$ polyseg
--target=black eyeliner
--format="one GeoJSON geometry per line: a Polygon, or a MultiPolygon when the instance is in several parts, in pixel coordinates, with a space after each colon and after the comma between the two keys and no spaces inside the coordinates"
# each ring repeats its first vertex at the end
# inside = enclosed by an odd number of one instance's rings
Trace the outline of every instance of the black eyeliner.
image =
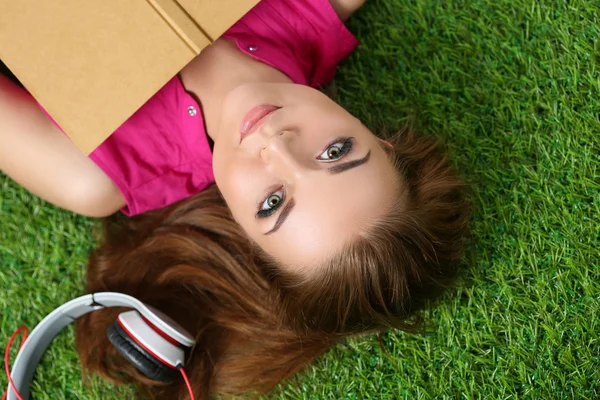
{"type": "Polygon", "coordinates": [[[315,160],[327,162],[334,162],[339,160],[351,152],[354,144],[354,137],[339,137],[326,146],[315,160]],[[321,159],[318,157],[330,147],[339,142],[344,142],[341,148],[342,154],[341,156],[334,160],[327,160],[321,159]]]}
{"type": "Polygon", "coordinates": [[[260,210],[256,213],[256,218],[260,219],[265,218],[270,216],[278,210],[283,204],[285,200],[285,190],[283,190],[283,186],[282,185],[279,189],[272,191],[264,198],[260,201],[257,208],[260,210]],[[283,191],[283,194],[281,202],[278,205],[267,210],[261,210],[262,205],[266,202],[269,197],[279,190],[283,191]]]}
{"type": "Polygon", "coordinates": [[[353,142],[353,138],[351,137],[350,137],[345,140],[343,145],[342,148],[342,156],[338,158],[338,160],[350,153],[352,149],[354,144],[353,142]]]}
{"type": "Polygon", "coordinates": [[[261,210],[257,212],[256,216],[258,219],[262,219],[270,216],[276,212],[279,208],[280,207],[279,205],[275,207],[267,210],[261,210]]]}
{"type": "Polygon", "coordinates": [[[345,143],[348,139],[352,139],[348,137],[338,137],[329,143],[322,149],[320,155],[330,147],[336,143],[340,142],[344,142],[345,143]]]}

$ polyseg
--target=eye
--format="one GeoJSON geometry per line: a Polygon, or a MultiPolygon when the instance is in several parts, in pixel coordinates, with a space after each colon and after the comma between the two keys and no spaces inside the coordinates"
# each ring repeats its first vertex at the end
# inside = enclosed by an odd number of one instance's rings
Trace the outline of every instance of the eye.
{"type": "Polygon", "coordinates": [[[317,160],[325,162],[331,162],[336,161],[342,158],[346,155],[352,150],[353,142],[352,138],[346,138],[345,140],[339,139],[336,142],[329,145],[322,154],[317,157],[317,160]]]}
{"type": "Polygon", "coordinates": [[[273,214],[283,203],[285,198],[285,194],[283,188],[277,191],[270,194],[267,198],[263,200],[259,206],[259,209],[257,213],[257,218],[265,218],[273,214]]]}

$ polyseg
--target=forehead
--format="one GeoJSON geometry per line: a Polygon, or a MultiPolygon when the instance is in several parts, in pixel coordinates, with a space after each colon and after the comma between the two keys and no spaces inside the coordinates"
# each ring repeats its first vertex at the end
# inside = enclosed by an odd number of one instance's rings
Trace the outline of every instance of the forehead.
{"type": "Polygon", "coordinates": [[[258,243],[264,250],[284,265],[308,267],[327,260],[338,251],[350,240],[361,232],[371,222],[382,218],[396,199],[399,185],[396,173],[384,152],[380,150],[374,153],[367,164],[337,175],[317,174],[297,183],[293,195],[296,204],[290,216],[278,231],[270,235],[259,238],[258,243]]]}

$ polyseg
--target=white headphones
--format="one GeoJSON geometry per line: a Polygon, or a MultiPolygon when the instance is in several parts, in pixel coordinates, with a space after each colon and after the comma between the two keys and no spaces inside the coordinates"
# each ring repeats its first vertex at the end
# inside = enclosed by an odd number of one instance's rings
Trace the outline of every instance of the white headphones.
{"type": "MultiPolygon", "coordinates": [[[[62,329],[83,315],[103,308],[114,307],[128,307],[134,310],[121,313],[116,320],[107,330],[109,340],[123,356],[148,378],[167,383],[171,382],[181,376],[179,370],[185,363],[185,356],[194,344],[192,336],[173,320],[159,311],[128,295],[110,292],[103,292],[83,296],[70,301],[56,309],[42,320],[31,333],[20,350],[12,369],[11,376],[15,387],[23,399],[29,398],[29,387],[36,368],[43,354],[51,342],[62,329]]],[[[7,400],[17,400],[17,396],[9,383],[7,400]]]]}

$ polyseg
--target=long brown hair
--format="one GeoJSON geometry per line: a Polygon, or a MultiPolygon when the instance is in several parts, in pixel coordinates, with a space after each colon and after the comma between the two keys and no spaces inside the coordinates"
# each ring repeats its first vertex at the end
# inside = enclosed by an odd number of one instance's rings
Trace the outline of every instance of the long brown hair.
{"type": "MultiPolygon", "coordinates": [[[[469,210],[464,187],[437,140],[403,131],[391,139],[393,147],[387,150],[398,170],[404,198],[381,221],[377,221],[308,278],[287,273],[252,244],[235,222],[215,187],[168,208],[124,221],[107,224],[103,241],[91,256],[87,272],[87,290],[93,292],[109,290],[127,293],[165,312],[195,335],[196,343],[186,366],[197,398],[204,399],[216,394],[235,395],[266,392],[304,367],[345,336],[394,328],[412,331],[419,328],[418,311],[450,286],[456,275],[456,263],[463,251],[463,239],[468,230],[469,210]]],[[[124,360],[110,344],[104,332],[121,310],[109,309],[95,312],[78,320],[76,332],[77,346],[83,366],[117,382],[138,382],[141,390],[162,399],[183,399],[187,392],[182,380],[168,385],[149,381],[124,360]]]]}

